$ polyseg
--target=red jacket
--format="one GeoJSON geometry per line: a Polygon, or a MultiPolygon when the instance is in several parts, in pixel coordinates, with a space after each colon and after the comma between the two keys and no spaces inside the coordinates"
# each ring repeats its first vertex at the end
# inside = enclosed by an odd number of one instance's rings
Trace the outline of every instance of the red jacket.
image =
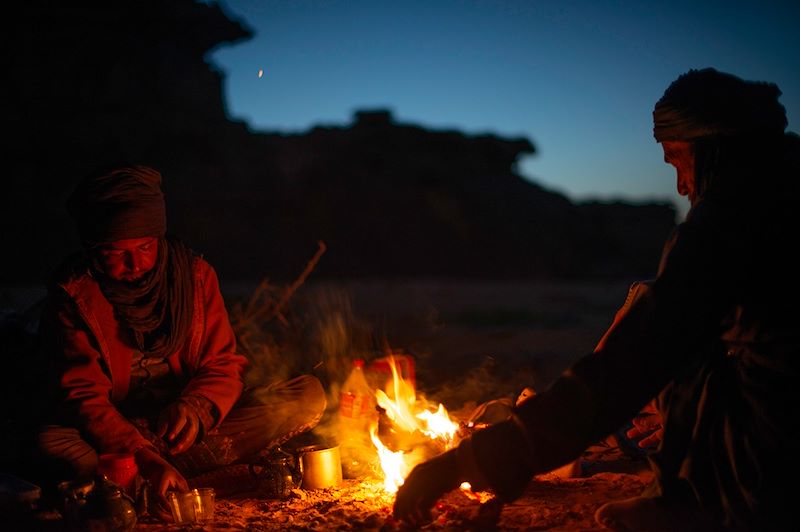
{"type": "MultiPolygon", "coordinates": [[[[121,324],[116,320],[112,306],[106,299],[87,268],[66,274],[52,290],[45,326],[50,328],[56,377],[58,382],[60,423],[77,426],[99,453],[116,452],[133,452],[150,444],[114,406],[126,397],[129,385],[133,348],[122,333],[121,324]]],[[[218,410],[217,425],[223,420],[239,397],[243,388],[242,375],[247,363],[246,358],[236,352],[236,343],[214,269],[202,258],[194,258],[194,299],[192,323],[188,340],[181,349],[167,358],[169,366],[183,386],[181,395],[201,396],[212,402],[218,410]]]]}

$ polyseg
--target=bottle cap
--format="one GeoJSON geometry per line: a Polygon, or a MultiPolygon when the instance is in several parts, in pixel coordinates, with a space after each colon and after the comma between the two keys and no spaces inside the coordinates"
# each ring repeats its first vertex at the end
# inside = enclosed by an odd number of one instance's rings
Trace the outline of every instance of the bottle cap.
{"type": "Polygon", "coordinates": [[[353,362],[354,367],[364,368],[365,361],[362,359],[355,359],[353,362]]]}

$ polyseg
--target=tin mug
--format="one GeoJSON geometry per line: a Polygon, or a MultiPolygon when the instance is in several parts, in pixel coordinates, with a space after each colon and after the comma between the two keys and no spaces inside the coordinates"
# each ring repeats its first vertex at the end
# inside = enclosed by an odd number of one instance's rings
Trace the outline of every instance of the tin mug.
{"type": "Polygon", "coordinates": [[[309,490],[331,488],[339,485],[342,481],[342,470],[339,446],[327,447],[323,445],[312,445],[303,447],[297,449],[298,462],[301,475],[301,488],[309,490]]]}

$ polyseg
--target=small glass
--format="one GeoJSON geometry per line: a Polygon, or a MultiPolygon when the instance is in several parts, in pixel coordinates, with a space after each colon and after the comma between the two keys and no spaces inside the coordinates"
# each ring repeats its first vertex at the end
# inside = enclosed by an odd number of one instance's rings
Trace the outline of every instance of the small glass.
{"type": "Polygon", "coordinates": [[[177,524],[204,523],[213,520],[215,501],[215,493],[213,488],[197,488],[184,492],[179,492],[173,491],[169,492],[167,496],[174,521],[177,524]]]}

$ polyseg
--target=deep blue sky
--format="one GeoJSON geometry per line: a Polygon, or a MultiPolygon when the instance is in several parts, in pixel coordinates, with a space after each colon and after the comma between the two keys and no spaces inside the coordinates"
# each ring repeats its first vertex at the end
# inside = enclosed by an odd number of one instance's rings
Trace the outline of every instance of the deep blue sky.
{"type": "Polygon", "coordinates": [[[216,50],[209,59],[226,74],[224,89],[230,116],[247,122],[255,130],[302,132],[315,125],[348,125],[356,108],[389,107],[399,122],[474,133],[489,132],[508,137],[527,136],[539,151],[521,162],[521,173],[547,188],[567,194],[572,199],[672,200],[683,214],[686,201],[675,193],[674,171],[663,162],[663,154],[652,136],[652,107],[672,80],[689,69],[710,66],[750,79],[776,82],[782,90],[791,130],[800,132],[800,0],[773,1],[507,0],[405,0],[401,1],[289,0],[221,0],[230,17],[244,21],[256,34],[251,40],[216,50]]]}

